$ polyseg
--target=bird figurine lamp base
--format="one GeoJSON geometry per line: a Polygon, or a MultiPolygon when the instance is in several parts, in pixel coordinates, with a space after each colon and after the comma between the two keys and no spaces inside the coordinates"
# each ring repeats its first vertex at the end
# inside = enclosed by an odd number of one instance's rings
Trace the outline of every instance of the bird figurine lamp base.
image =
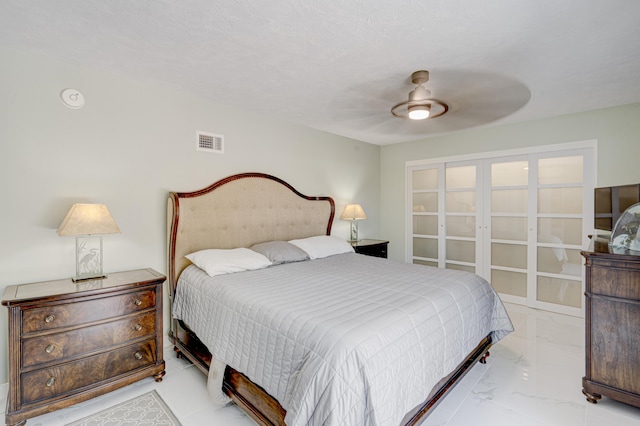
{"type": "Polygon", "coordinates": [[[349,242],[358,242],[358,225],[357,220],[351,220],[350,223],[350,237],[349,242]]]}
{"type": "Polygon", "coordinates": [[[107,277],[103,273],[103,263],[102,236],[76,236],[76,276],[72,278],[74,282],[93,279],[99,279],[107,277]]]}

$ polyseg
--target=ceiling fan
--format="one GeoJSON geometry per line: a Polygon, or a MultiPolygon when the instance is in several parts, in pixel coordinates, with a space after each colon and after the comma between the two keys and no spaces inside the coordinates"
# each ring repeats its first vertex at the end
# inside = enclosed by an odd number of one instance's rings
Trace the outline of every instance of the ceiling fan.
{"type": "Polygon", "coordinates": [[[429,71],[425,70],[419,70],[412,73],[411,78],[411,82],[417,86],[408,94],[408,100],[397,104],[391,108],[391,113],[395,116],[401,118],[407,118],[413,120],[420,120],[436,118],[445,114],[449,110],[449,106],[445,103],[436,99],[431,98],[431,91],[422,86],[429,81],[429,71]]]}
{"type": "Polygon", "coordinates": [[[492,122],[509,115],[523,107],[530,99],[529,89],[522,83],[504,75],[472,70],[461,70],[449,68],[439,68],[424,72],[407,73],[403,70],[386,72],[381,71],[376,79],[364,79],[360,78],[342,91],[341,95],[332,101],[329,109],[332,122],[337,127],[349,130],[349,135],[355,139],[384,144],[418,140],[427,137],[467,129],[492,122]],[[415,120],[409,118],[409,106],[419,106],[426,104],[429,111],[429,119],[415,120]],[[407,95],[419,87],[428,92],[417,100],[411,101],[407,95]],[[434,75],[434,79],[429,79],[427,85],[428,74],[434,75]],[[434,93],[429,93],[427,88],[434,93]]]}

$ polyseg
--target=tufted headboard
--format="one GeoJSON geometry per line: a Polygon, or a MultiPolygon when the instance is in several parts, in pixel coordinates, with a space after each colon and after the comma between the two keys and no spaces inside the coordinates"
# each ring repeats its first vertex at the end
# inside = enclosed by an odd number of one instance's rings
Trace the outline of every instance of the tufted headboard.
{"type": "Polygon", "coordinates": [[[172,298],[180,273],[191,263],[183,256],[196,251],[209,248],[225,249],[250,246],[262,242],[280,240],[285,241],[298,238],[330,234],[335,211],[335,204],[331,197],[311,197],[301,194],[290,185],[277,177],[260,173],[245,173],[227,177],[203,189],[192,192],[171,192],[168,199],[167,214],[168,246],[168,270],[172,298]]]}

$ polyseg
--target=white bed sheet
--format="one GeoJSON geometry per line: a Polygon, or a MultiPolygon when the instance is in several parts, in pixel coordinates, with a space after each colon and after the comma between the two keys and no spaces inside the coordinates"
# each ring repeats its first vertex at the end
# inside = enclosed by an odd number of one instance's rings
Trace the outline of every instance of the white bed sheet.
{"type": "Polygon", "coordinates": [[[314,425],[398,425],[406,413],[424,401],[435,384],[454,369],[486,335],[491,334],[494,344],[514,329],[499,298],[488,283],[476,275],[464,272],[414,265],[349,253],[321,259],[281,265],[211,278],[192,265],[181,274],[173,307],[173,315],[187,324],[207,346],[215,359],[243,373],[277,399],[287,412],[285,420],[289,426],[314,425]]]}

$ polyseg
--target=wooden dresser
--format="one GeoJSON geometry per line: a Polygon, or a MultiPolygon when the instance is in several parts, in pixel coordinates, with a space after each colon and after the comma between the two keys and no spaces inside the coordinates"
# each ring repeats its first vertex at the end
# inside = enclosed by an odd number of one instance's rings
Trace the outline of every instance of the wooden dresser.
{"type": "Polygon", "coordinates": [[[596,241],[592,242],[590,250],[581,253],[586,259],[586,374],[583,380],[583,391],[588,401],[595,403],[603,396],[640,407],[640,253],[632,251],[611,251],[606,241],[596,241]]]}
{"type": "Polygon", "coordinates": [[[150,268],[111,274],[103,279],[74,282],[70,279],[9,286],[5,289],[2,304],[8,308],[9,368],[9,388],[6,413],[6,425],[23,425],[27,419],[81,402],[124,386],[151,375],[159,382],[164,375],[163,340],[162,286],[166,277],[150,268]]]}

